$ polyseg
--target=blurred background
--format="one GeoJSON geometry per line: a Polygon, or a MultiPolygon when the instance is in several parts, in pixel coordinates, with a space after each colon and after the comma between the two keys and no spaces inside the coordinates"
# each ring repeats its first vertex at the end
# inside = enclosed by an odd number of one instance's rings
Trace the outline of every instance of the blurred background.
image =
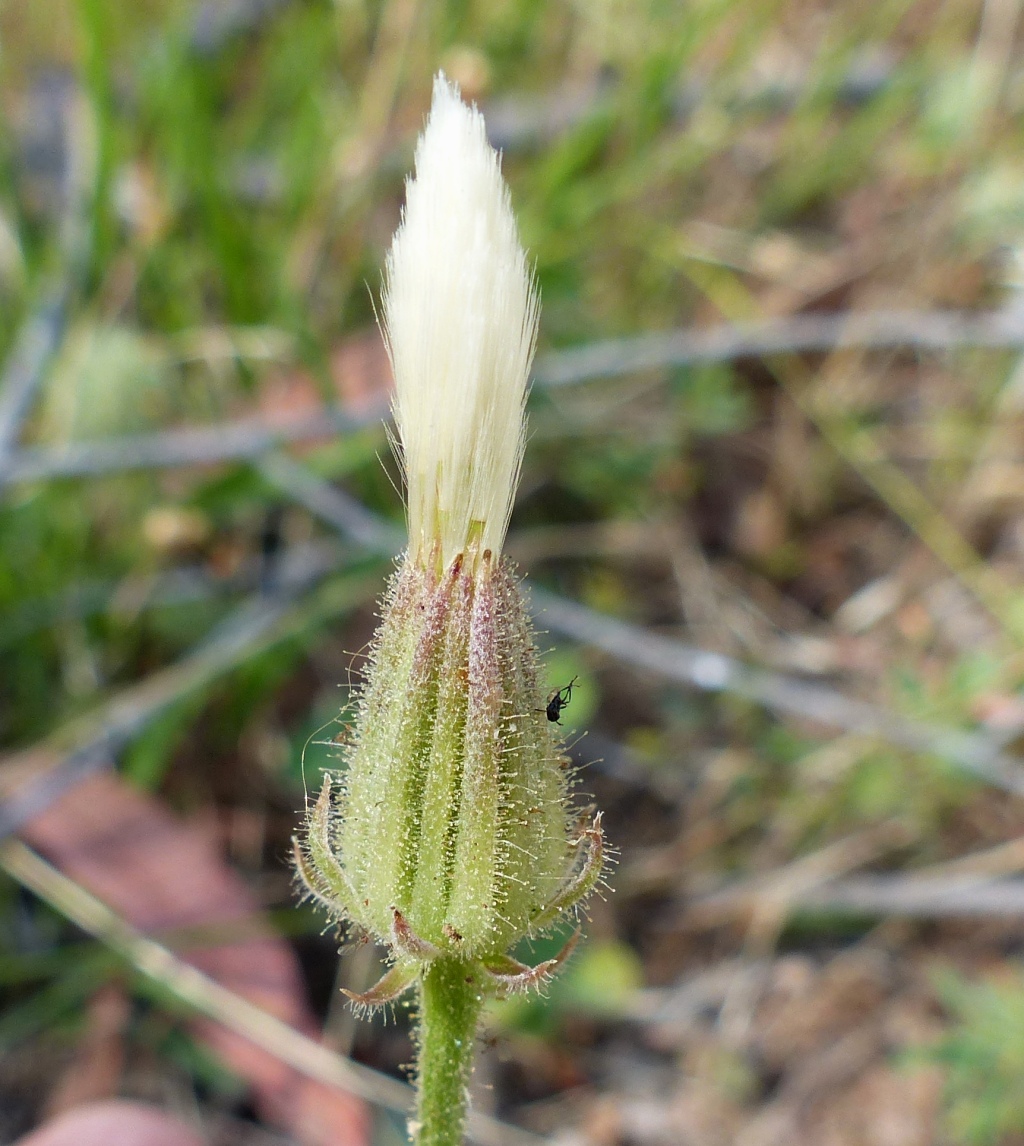
{"type": "Polygon", "coordinates": [[[373,319],[381,269],[438,66],[484,109],[544,296],[526,465],[507,547],[531,585],[552,690],[578,678],[563,718],[584,804],[600,805],[619,859],[578,955],[546,997],[494,1005],[474,1081],[475,1141],[498,1144],[824,1146],[994,1146],[1024,1139],[1024,294],[1024,75],[1020,0],[885,0],[869,4],[792,0],[7,0],[0,12],[0,877],[0,1142],[12,1142],[53,1114],[120,1094],[176,1113],[217,1145],[401,1143],[408,1012],[357,1021],[336,989],[373,983],[380,953],[339,939],[295,893],[288,855],[307,789],[337,760],[349,701],[403,520],[383,424],[390,376],[373,319]]]}

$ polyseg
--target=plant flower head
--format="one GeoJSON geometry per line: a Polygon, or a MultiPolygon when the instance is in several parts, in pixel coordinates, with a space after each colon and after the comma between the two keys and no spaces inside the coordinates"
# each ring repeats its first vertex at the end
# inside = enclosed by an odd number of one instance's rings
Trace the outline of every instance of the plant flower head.
{"type": "Polygon", "coordinates": [[[392,967],[377,986],[355,1000],[366,1007],[387,1002],[432,974],[472,987],[478,996],[538,985],[558,968],[562,956],[531,968],[509,957],[509,949],[525,936],[546,930],[581,903],[600,879],[604,862],[600,818],[580,824],[570,804],[567,765],[540,690],[537,652],[518,580],[500,556],[524,448],[524,406],[539,304],[496,154],[486,141],[483,118],[439,75],[429,117],[417,148],[415,177],[407,183],[405,208],[388,260],[383,319],[396,381],[395,420],[408,493],[409,548],[388,590],[340,776],[328,776],[295,856],[308,892],[337,918],[349,921],[390,947],[392,967]]]}
{"type": "Polygon", "coordinates": [[[483,116],[465,105],[442,74],[435,79],[431,112],[415,152],[415,177],[407,181],[405,209],[387,260],[387,283],[384,295],[384,326],[396,384],[394,410],[406,480],[411,557],[421,561],[436,559],[442,569],[469,546],[499,555],[510,514],[525,444],[525,398],[538,321],[538,297],[518,233],[498,154],[487,143],[483,116]]]}

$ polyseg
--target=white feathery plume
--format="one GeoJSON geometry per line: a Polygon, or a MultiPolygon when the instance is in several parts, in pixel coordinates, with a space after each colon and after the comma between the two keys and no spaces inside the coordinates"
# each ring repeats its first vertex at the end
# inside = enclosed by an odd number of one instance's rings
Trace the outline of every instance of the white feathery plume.
{"type": "Polygon", "coordinates": [[[396,383],[394,412],[406,482],[410,556],[424,563],[439,556],[445,567],[472,542],[498,556],[507,528],[525,444],[525,405],[528,376],[536,339],[539,303],[533,276],[520,242],[498,153],[488,144],[482,114],[462,102],[458,90],[440,72],[434,80],[432,108],[415,152],[415,176],[407,181],[405,207],[387,259],[383,301],[385,334],[396,383]]]}

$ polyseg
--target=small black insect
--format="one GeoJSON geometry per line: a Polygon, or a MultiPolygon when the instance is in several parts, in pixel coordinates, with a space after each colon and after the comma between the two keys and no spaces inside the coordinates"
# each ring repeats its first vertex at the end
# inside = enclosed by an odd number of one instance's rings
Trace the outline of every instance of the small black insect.
{"type": "Polygon", "coordinates": [[[552,693],[548,700],[546,707],[547,719],[551,722],[560,724],[559,716],[564,708],[568,706],[571,700],[573,686],[579,677],[575,675],[568,685],[552,693]]]}

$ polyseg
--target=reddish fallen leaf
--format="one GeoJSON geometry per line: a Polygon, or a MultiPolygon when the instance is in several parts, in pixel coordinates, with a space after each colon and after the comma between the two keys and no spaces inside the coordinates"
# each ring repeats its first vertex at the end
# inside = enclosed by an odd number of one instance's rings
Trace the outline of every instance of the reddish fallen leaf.
{"type": "Polygon", "coordinates": [[[331,374],[339,400],[344,408],[354,415],[367,414],[375,408],[380,408],[390,396],[393,386],[391,367],[379,329],[372,327],[337,344],[330,354],[331,374]]]}
{"type": "MultiPolygon", "coordinates": [[[[390,364],[380,333],[375,326],[336,343],[331,351],[329,360],[331,379],[336,400],[342,409],[354,416],[366,415],[385,408],[393,386],[390,364]]],[[[316,378],[306,370],[300,368],[270,374],[261,384],[258,401],[259,412],[269,421],[276,423],[311,416],[324,407],[324,394],[316,378]]]]}
{"type": "Polygon", "coordinates": [[[1024,728],[1024,699],[1016,695],[999,693],[987,693],[974,699],[970,706],[972,714],[989,729],[998,732],[1018,732],[1024,728]]]}
{"type": "MultiPolygon", "coordinates": [[[[22,829],[24,839],[144,933],[158,935],[181,929],[236,929],[238,939],[178,950],[188,961],[227,987],[299,1029],[312,1033],[315,1023],[306,1006],[298,962],[289,945],[266,924],[244,882],[228,867],[204,832],[174,817],[154,798],[129,786],[110,772],[87,777],[22,829]]],[[[210,1020],[196,1020],[193,1032],[252,1086],[260,1113],[269,1121],[294,1133],[310,1146],[362,1146],[368,1141],[369,1121],[366,1107],[356,1098],[304,1078],[269,1053],[210,1020]]]]}
{"type": "Polygon", "coordinates": [[[202,1137],[179,1120],[161,1111],[139,1103],[124,1101],[108,1101],[79,1107],[52,1120],[31,1134],[19,1140],[14,1146],[204,1146],[202,1137]]]}
{"type": "Polygon", "coordinates": [[[274,424],[285,423],[290,420],[298,420],[315,414],[324,407],[323,397],[315,377],[303,368],[286,371],[275,372],[265,379],[260,390],[258,402],[259,412],[267,422],[274,424]]]}
{"type": "Polygon", "coordinates": [[[87,1011],[85,1028],[69,1065],[63,1070],[50,1092],[46,1106],[47,1116],[54,1117],[87,1104],[117,1097],[124,1062],[124,1031],[129,1019],[131,1007],[129,998],[122,984],[110,982],[99,989],[90,1001],[87,1011]]]}

